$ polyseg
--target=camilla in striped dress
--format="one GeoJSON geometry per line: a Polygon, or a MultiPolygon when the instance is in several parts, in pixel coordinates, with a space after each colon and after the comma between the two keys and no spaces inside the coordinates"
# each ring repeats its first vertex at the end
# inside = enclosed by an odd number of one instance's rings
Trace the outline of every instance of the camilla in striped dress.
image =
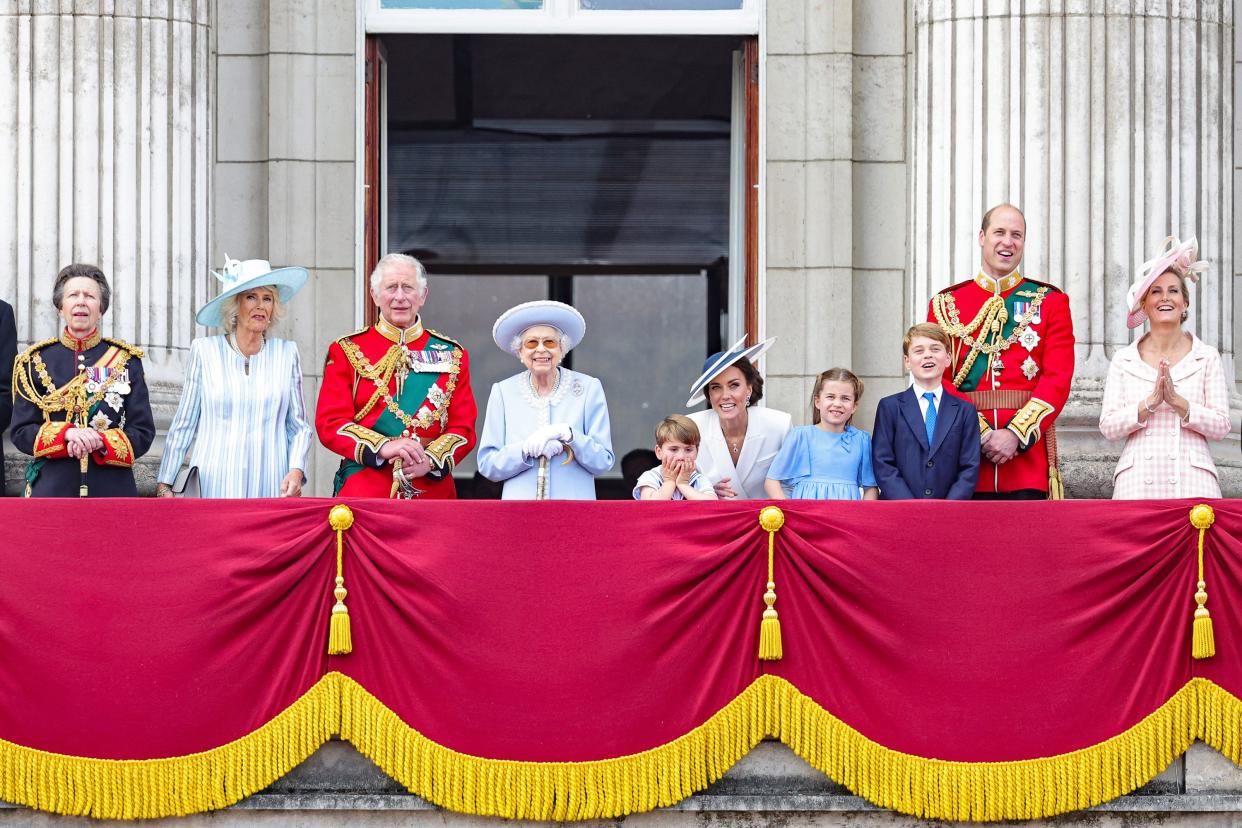
{"type": "Polygon", "coordinates": [[[171,496],[171,485],[193,443],[190,465],[197,467],[201,496],[209,498],[264,498],[300,495],[313,431],[305,416],[299,351],[295,342],[266,336],[266,329],[278,318],[280,307],[305,281],[307,274],[301,267],[272,270],[266,261],[254,260],[243,262],[229,261],[220,277],[227,289],[197,314],[200,324],[223,327],[225,334],[195,340],[191,346],[182,398],[169,429],[158,478],[157,495],[171,496]]]}

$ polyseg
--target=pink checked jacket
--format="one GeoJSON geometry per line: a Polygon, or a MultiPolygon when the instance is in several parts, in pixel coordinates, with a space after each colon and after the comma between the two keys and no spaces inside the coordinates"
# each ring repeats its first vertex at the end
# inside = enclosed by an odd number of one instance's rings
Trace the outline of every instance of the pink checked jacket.
{"type": "Polygon", "coordinates": [[[1173,408],[1162,402],[1142,426],[1138,420],[1138,406],[1151,392],[1157,377],[1156,369],[1142,361],[1136,342],[1118,351],[1112,359],[1103,397],[1100,430],[1108,440],[1126,439],[1114,475],[1114,499],[1192,498],[1221,496],[1216,470],[1206,440],[1220,440],[1230,432],[1228,389],[1218,351],[1194,336],[1191,351],[1169,370],[1177,392],[1189,402],[1188,417],[1184,423],[1173,408]]]}

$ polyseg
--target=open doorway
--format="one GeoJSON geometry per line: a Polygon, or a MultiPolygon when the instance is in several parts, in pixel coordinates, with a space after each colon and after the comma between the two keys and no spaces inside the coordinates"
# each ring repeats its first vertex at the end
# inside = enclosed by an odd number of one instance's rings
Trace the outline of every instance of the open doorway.
{"type": "MultiPolygon", "coordinates": [[[[491,384],[520,370],[516,359],[494,347],[490,327],[500,311],[519,302],[550,297],[576,305],[588,321],[587,338],[569,357],[569,366],[600,378],[608,396],[617,461],[632,449],[651,447],[653,426],[668,413],[683,412],[688,387],[708,354],[721,349],[723,339],[745,328],[744,200],[744,108],[739,106],[742,38],[488,35],[384,35],[372,45],[384,58],[378,112],[377,250],[406,252],[421,258],[432,276],[432,289],[425,316],[428,325],[462,341],[470,352],[474,390],[482,412],[491,384]]],[[[628,496],[619,466],[597,484],[600,497],[628,496]]],[[[462,496],[470,496],[473,458],[459,469],[462,496]]]]}

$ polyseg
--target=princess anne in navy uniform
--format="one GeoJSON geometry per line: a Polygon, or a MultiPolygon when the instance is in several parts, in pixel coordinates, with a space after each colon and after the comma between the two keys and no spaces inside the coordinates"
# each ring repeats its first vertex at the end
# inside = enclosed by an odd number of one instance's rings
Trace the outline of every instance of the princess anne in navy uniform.
{"type": "Polygon", "coordinates": [[[155,430],[142,368],[142,350],[122,341],[100,336],[99,321],[110,305],[111,290],[102,270],[89,264],[71,264],[59,272],[53,290],[53,303],[66,324],[59,337],[34,344],[18,356],[13,367],[14,405],[11,439],[17,449],[33,457],[26,475],[25,497],[120,497],[137,495],[132,464],[150,448],[155,430]]]}

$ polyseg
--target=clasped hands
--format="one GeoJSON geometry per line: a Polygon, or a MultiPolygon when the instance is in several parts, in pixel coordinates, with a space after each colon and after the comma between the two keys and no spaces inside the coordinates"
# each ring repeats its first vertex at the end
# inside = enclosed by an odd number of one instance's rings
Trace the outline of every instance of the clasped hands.
{"type": "Polygon", "coordinates": [[[569,425],[557,423],[535,429],[525,440],[522,445],[522,450],[524,455],[533,459],[541,457],[552,458],[564,452],[565,444],[572,439],[572,431],[569,425]]]}
{"type": "Polygon", "coordinates": [[[71,458],[79,459],[88,456],[91,452],[104,450],[104,439],[94,428],[88,427],[81,428],[71,427],[65,431],[66,448],[71,458]]]}
{"type": "Polygon", "coordinates": [[[404,477],[408,480],[424,476],[430,471],[431,464],[420,441],[409,437],[402,437],[389,440],[382,445],[378,453],[379,458],[389,462],[400,460],[402,465],[401,471],[404,477]]]}
{"type": "Polygon", "coordinates": [[[1151,394],[1144,400],[1143,405],[1146,410],[1146,414],[1150,415],[1162,402],[1166,402],[1171,407],[1183,418],[1187,416],[1188,410],[1188,401],[1177,392],[1170,373],[1170,364],[1167,358],[1162,358],[1157,370],[1157,378],[1151,394]]]}
{"type": "Polygon", "coordinates": [[[995,464],[999,465],[1009,461],[1018,453],[1019,441],[1017,435],[1007,428],[1002,428],[990,431],[981,438],[981,451],[985,458],[995,464]]]}

